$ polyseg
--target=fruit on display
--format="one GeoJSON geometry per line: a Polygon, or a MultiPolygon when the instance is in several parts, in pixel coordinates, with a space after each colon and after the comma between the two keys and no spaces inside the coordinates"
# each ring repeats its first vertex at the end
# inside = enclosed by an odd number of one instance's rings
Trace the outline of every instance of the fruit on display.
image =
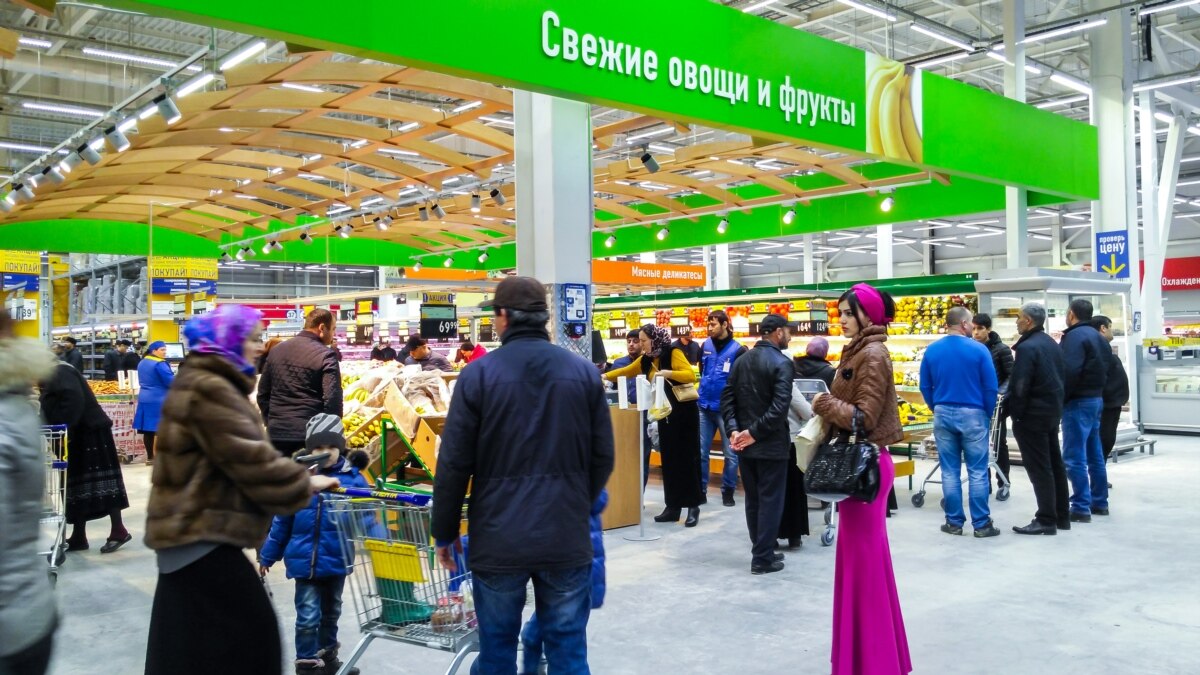
{"type": "Polygon", "coordinates": [[[115,381],[101,381],[89,380],[88,384],[93,393],[97,395],[108,395],[131,394],[132,390],[128,386],[123,389],[119,387],[119,383],[115,381]]]}
{"type": "Polygon", "coordinates": [[[593,329],[604,332],[609,330],[610,326],[610,316],[602,312],[597,312],[593,314],[593,329]]]}
{"type": "Polygon", "coordinates": [[[344,400],[349,401],[365,402],[369,398],[371,393],[361,388],[356,388],[352,391],[347,391],[344,395],[344,400]]]}
{"type": "Polygon", "coordinates": [[[786,303],[773,303],[768,306],[769,313],[782,315],[783,317],[788,318],[791,311],[791,302],[786,303]]]}
{"type": "Polygon", "coordinates": [[[710,310],[703,308],[692,308],[688,310],[689,324],[694,328],[707,327],[707,321],[710,310]]]}
{"type": "Polygon", "coordinates": [[[867,152],[907,161],[923,162],[923,142],[914,111],[913,96],[914,87],[920,81],[919,72],[901,63],[868,53],[866,61],[867,90],[867,152]]]}
{"type": "Polygon", "coordinates": [[[655,322],[657,326],[665,328],[670,326],[673,314],[671,310],[667,309],[660,309],[655,312],[655,322]]]}
{"type": "Polygon", "coordinates": [[[342,420],[348,448],[354,449],[366,447],[376,438],[382,434],[383,426],[383,420],[387,418],[387,413],[381,414],[382,410],[365,408],[358,412],[347,415],[342,420]]]}
{"type": "Polygon", "coordinates": [[[902,425],[906,426],[918,424],[928,424],[932,419],[932,412],[926,404],[922,403],[915,403],[901,400],[898,402],[899,414],[902,425]]]}
{"type": "Polygon", "coordinates": [[[640,328],[645,322],[643,321],[641,313],[637,311],[632,311],[625,314],[625,321],[627,329],[631,331],[640,328]]]}
{"type": "Polygon", "coordinates": [[[895,321],[889,326],[888,333],[892,335],[930,335],[943,334],[945,330],[945,317],[950,308],[961,305],[975,311],[978,305],[978,296],[947,295],[949,296],[911,296],[899,298],[896,302],[896,312],[895,321]]]}

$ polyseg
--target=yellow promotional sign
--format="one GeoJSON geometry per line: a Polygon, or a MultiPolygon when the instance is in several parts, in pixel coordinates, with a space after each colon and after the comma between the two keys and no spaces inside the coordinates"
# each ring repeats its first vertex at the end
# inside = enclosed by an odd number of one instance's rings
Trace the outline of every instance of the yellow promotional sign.
{"type": "Polygon", "coordinates": [[[3,273],[29,275],[39,275],[41,271],[41,257],[39,252],[33,251],[14,251],[0,250],[0,269],[3,273]]]}
{"type": "Polygon", "coordinates": [[[215,259],[203,258],[189,258],[187,261],[187,278],[205,280],[218,280],[218,261],[215,259]]]}
{"type": "Polygon", "coordinates": [[[218,276],[217,260],[213,259],[166,256],[154,256],[149,263],[149,274],[151,278],[164,279],[187,279],[216,280],[218,276]]]}

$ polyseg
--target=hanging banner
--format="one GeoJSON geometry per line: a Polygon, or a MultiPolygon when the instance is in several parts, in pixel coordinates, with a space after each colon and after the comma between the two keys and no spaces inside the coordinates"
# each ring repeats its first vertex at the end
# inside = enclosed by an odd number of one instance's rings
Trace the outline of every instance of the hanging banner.
{"type": "MultiPolygon", "coordinates": [[[[1161,286],[1163,292],[1193,290],[1200,290],[1200,257],[1182,257],[1178,258],[1167,258],[1164,262],[1161,286]]],[[[1144,277],[1144,266],[1142,268],[1144,277]]]]}
{"type": "Polygon", "coordinates": [[[38,276],[41,272],[41,254],[36,251],[20,251],[0,250],[0,271],[6,274],[29,275],[38,276]]]}
{"type": "Polygon", "coordinates": [[[218,275],[217,261],[214,259],[156,256],[149,259],[148,266],[152,294],[169,295],[204,293],[215,295],[218,275]]]}
{"type": "Polygon", "coordinates": [[[693,288],[707,285],[707,269],[702,266],[676,265],[667,264],[595,260],[592,264],[592,281],[596,284],[611,284],[661,286],[693,288]]]}
{"type": "Polygon", "coordinates": [[[8,292],[23,290],[27,292],[37,291],[40,287],[39,282],[39,276],[32,274],[17,274],[3,273],[3,291],[8,292]]]}

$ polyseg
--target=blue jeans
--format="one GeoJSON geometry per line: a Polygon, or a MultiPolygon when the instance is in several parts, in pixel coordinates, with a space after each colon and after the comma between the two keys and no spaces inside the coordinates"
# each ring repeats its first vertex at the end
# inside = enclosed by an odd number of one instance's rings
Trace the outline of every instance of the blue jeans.
{"type": "Polygon", "coordinates": [[[1063,445],[1062,452],[1067,475],[1071,484],[1070,510],[1075,513],[1090,514],[1092,508],[1108,509],[1107,471],[1100,436],[1100,421],[1102,409],[1102,398],[1073,399],[1065,404],[1062,419],[1063,445]]]}
{"type": "Polygon", "coordinates": [[[960,528],[965,522],[961,478],[961,469],[965,459],[967,468],[969,488],[969,504],[973,527],[980,530],[991,522],[988,499],[990,491],[988,442],[990,419],[987,413],[981,409],[942,405],[938,405],[934,415],[934,432],[940,466],[947,522],[960,528]]]}
{"type": "Polygon", "coordinates": [[[296,616],[295,639],[297,659],[316,659],[319,651],[337,646],[338,622],[341,614],[343,589],[345,582],[344,575],[310,580],[306,579],[296,579],[295,600],[296,616]]]}
{"type": "Polygon", "coordinates": [[[728,434],[720,412],[700,408],[701,489],[706,492],[708,487],[710,471],[710,454],[715,433],[719,430],[723,444],[724,462],[721,488],[731,490],[736,488],[738,479],[738,455],[731,451],[728,434]]]}
{"type": "Polygon", "coordinates": [[[508,573],[473,572],[473,589],[479,626],[480,654],[472,666],[472,675],[516,675],[517,643],[520,631],[528,581],[533,579],[538,627],[551,673],[567,675],[590,675],[587,659],[586,629],[591,609],[591,564],[580,567],[557,571],[508,573]]]}

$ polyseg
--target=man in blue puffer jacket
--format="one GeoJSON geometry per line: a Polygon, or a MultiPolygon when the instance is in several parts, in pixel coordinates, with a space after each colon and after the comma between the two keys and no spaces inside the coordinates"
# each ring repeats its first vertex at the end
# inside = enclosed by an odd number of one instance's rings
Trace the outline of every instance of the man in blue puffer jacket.
{"type": "MultiPolygon", "coordinates": [[[[590,514],[590,526],[593,555],[591,574],[591,609],[598,609],[603,605],[606,589],[605,552],[603,542],[603,532],[601,514],[607,505],[608,495],[606,490],[602,490],[599,496],[593,504],[590,514]]],[[[525,624],[520,637],[524,652],[524,667],[522,673],[536,675],[539,671],[543,647],[541,629],[535,612],[525,624]]]]}
{"type": "MultiPolygon", "coordinates": [[[[348,567],[332,514],[324,495],[316,494],[305,509],[291,516],[278,516],[274,518],[270,532],[260,555],[260,571],[264,576],[277,561],[284,560],[288,578],[295,580],[296,632],[296,674],[301,675],[333,675],[339,669],[337,632],[342,603],[341,599],[348,567]]],[[[318,469],[320,474],[337,478],[342,487],[369,487],[360,470],[366,466],[366,453],[357,450],[347,459],[342,418],[320,412],[307,423],[306,448],[297,454],[329,453],[318,469]]],[[[352,668],[351,675],[358,674],[358,669],[352,668]]]]}

